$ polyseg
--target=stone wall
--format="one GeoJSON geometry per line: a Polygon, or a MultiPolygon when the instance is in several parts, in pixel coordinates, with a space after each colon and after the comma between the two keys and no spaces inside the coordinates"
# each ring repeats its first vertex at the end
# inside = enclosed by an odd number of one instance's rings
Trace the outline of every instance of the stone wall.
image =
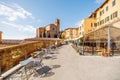
{"type": "MultiPolygon", "coordinates": [[[[10,69],[14,66],[16,65],[21,61],[31,56],[31,53],[35,52],[33,51],[41,50],[41,48],[43,48],[54,45],[55,44],[56,40],[42,40],[38,41],[31,41],[28,43],[20,44],[6,47],[2,48],[0,48],[0,73],[4,73],[6,71],[10,69]]],[[[60,44],[60,40],[57,41],[58,43],[59,46],[60,44]]]]}
{"type": "Polygon", "coordinates": [[[44,48],[54,44],[56,42],[54,41],[50,40],[52,41],[43,41],[31,42],[17,45],[3,48],[0,49],[0,70],[1,68],[0,73],[2,73],[8,70],[17,64],[21,61],[31,56],[31,52],[32,53],[37,50],[41,50],[41,48],[44,48]]]}

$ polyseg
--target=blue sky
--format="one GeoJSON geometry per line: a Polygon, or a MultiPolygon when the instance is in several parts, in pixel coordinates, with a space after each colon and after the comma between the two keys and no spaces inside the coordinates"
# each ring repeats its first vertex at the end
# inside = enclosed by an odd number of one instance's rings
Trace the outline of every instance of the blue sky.
{"type": "Polygon", "coordinates": [[[77,26],[80,22],[82,19],[86,18],[97,8],[105,1],[103,0],[0,0],[0,31],[4,32],[3,33],[3,39],[22,39],[26,38],[35,37],[36,28],[44,26],[49,24],[54,23],[54,22],[56,18],[60,19],[60,22],[61,30],[63,30],[69,27],[77,27],[77,26]]]}

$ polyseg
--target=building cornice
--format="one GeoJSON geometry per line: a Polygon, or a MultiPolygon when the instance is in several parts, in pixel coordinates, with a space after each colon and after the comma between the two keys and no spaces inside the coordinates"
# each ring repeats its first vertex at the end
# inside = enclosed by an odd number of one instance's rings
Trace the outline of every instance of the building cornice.
{"type": "Polygon", "coordinates": [[[100,9],[107,3],[109,3],[107,2],[111,0],[105,0],[105,2],[98,8],[92,13],[91,14],[89,17],[89,18],[92,17],[93,13],[94,14],[100,9]]]}

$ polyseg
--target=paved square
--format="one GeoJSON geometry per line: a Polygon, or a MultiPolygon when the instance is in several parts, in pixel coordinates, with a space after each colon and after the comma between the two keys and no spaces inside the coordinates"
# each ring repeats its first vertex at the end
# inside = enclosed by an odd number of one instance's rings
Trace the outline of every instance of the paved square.
{"type": "Polygon", "coordinates": [[[43,61],[44,65],[52,66],[53,68],[48,74],[48,75],[41,77],[34,77],[34,79],[32,80],[120,80],[120,56],[110,57],[94,56],[81,56],[77,53],[76,52],[72,47],[71,45],[65,45],[59,48],[57,53],[56,54],[52,54],[48,55],[49,57],[50,58],[46,59],[43,61]],[[51,59],[50,57],[51,55],[51,59]]]}

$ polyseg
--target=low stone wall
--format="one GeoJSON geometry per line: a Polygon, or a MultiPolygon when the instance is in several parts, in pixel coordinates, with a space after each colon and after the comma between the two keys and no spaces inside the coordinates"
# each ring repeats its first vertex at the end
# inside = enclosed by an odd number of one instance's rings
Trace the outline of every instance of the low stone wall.
{"type": "Polygon", "coordinates": [[[41,50],[41,48],[43,48],[47,47],[51,45],[54,45],[55,41],[51,41],[53,40],[49,41],[40,41],[32,42],[21,44],[20,44],[13,46],[2,48],[0,50],[0,73],[4,73],[6,71],[10,69],[14,66],[16,65],[21,61],[31,56],[31,52],[32,53],[37,50],[41,50]]]}
{"type": "Polygon", "coordinates": [[[0,43],[0,48],[4,48],[9,46],[18,45],[16,44],[4,44],[0,43]]]}
{"type": "Polygon", "coordinates": [[[31,43],[21,44],[13,46],[2,48],[0,50],[0,61],[1,71],[2,73],[14,66],[19,63],[19,61],[23,60],[31,55],[29,54],[34,51],[38,48],[43,46],[44,45],[40,42],[33,42],[31,43]]]}

